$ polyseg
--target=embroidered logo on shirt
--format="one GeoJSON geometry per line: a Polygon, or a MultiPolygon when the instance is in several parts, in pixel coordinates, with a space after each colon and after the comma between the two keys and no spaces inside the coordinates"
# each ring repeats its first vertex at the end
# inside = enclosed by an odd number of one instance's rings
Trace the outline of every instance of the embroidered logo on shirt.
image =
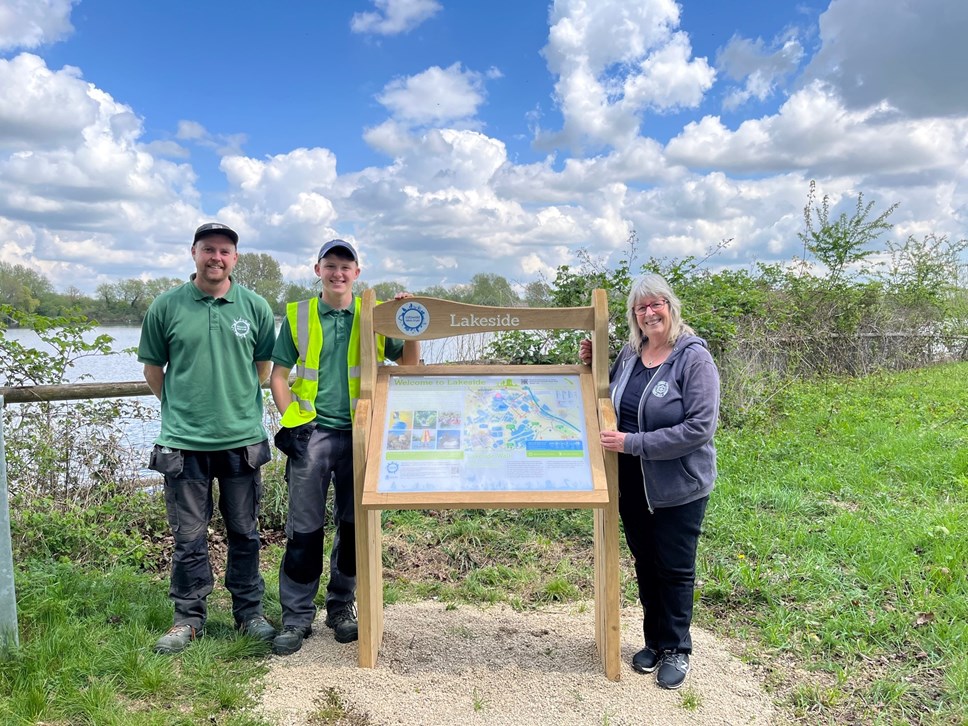
{"type": "Polygon", "coordinates": [[[241,338],[247,335],[251,328],[251,322],[241,318],[234,321],[231,327],[236,336],[241,338]]]}
{"type": "Polygon", "coordinates": [[[653,395],[658,398],[662,398],[668,393],[669,389],[669,385],[667,381],[659,381],[653,389],[653,395]]]}

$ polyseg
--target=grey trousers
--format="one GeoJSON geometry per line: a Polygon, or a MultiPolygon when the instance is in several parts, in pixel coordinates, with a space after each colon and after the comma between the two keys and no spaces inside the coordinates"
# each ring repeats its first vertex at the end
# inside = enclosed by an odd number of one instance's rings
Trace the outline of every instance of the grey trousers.
{"type": "Polygon", "coordinates": [[[235,622],[240,623],[263,612],[264,581],[259,571],[260,539],[257,527],[262,492],[261,467],[272,456],[268,441],[257,444],[221,451],[193,451],[154,446],[149,467],[164,474],[166,510],[174,541],[169,595],[174,605],[174,624],[189,624],[199,630],[203,628],[207,617],[206,597],[212,592],[214,580],[208,552],[207,529],[213,514],[213,480],[219,479],[218,505],[227,529],[228,553],[224,585],[231,592],[235,622]]]}
{"type": "Polygon", "coordinates": [[[326,497],[331,483],[334,489],[334,511],[333,544],[330,560],[330,575],[325,602],[328,611],[332,612],[353,603],[355,595],[355,540],[352,536],[354,517],[353,486],[352,431],[315,428],[309,440],[306,453],[298,458],[288,458],[286,467],[289,501],[286,529],[287,543],[279,574],[280,596],[284,626],[306,627],[312,624],[317,610],[314,600],[318,593],[323,567],[323,553],[326,497]]]}

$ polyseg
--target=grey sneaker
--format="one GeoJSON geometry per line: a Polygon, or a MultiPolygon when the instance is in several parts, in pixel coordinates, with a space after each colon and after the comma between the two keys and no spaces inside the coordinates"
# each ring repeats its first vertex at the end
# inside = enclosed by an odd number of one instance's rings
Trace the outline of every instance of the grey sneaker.
{"type": "Polygon", "coordinates": [[[277,655],[289,655],[298,651],[302,646],[304,639],[311,636],[312,630],[311,626],[293,626],[284,626],[278,635],[276,635],[272,642],[272,651],[277,655]]]}
{"type": "Polygon", "coordinates": [[[658,666],[660,659],[659,653],[655,650],[647,646],[635,654],[632,659],[632,667],[636,672],[648,674],[654,672],[658,666]]]}
{"type": "Polygon", "coordinates": [[[656,676],[656,682],[660,687],[671,690],[678,689],[684,682],[689,669],[689,655],[682,653],[665,652],[661,655],[656,676]]]}
{"type": "Polygon", "coordinates": [[[325,622],[326,625],[334,630],[334,636],[337,642],[342,643],[348,643],[358,640],[358,625],[355,608],[351,603],[328,613],[325,622]]]}
{"type": "Polygon", "coordinates": [[[203,630],[196,630],[193,626],[186,624],[176,624],[160,638],[155,644],[154,651],[161,654],[174,654],[182,651],[194,641],[203,637],[203,630]]]}
{"type": "Polygon", "coordinates": [[[262,641],[270,641],[274,639],[276,635],[276,631],[274,627],[263,615],[257,615],[249,618],[236,626],[240,633],[262,641]]]}

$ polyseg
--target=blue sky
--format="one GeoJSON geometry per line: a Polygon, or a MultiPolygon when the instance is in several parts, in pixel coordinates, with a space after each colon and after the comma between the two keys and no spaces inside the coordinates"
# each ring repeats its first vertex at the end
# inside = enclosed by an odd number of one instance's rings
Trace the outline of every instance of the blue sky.
{"type": "Polygon", "coordinates": [[[849,209],[860,191],[881,210],[899,201],[891,240],[933,234],[968,237],[968,94],[959,47],[968,24],[968,4],[958,0],[891,0],[838,0],[801,3],[759,0],[558,0],[554,2],[423,0],[256,3],[95,0],[8,0],[0,11],[0,259],[42,270],[62,291],[72,284],[85,292],[122,277],[186,276],[191,231],[202,221],[219,219],[241,232],[240,250],[272,253],[290,279],[307,280],[316,248],[332,236],[350,237],[360,247],[365,281],[397,280],[412,288],[466,282],[479,272],[497,272],[522,285],[574,262],[580,248],[612,264],[626,251],[629,232],[636,231],[639,257],[701,255],[725,238],[733,241],[713,264],[737,266],[792,258],[801,248],[798,238],[809,181],[849,209]]]}

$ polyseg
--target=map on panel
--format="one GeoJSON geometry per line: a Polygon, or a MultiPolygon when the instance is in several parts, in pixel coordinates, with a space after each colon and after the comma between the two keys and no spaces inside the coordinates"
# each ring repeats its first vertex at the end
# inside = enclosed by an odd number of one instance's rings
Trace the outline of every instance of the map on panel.
{"type": "Polygon", "coordinates": [[[526,491],[531,490],[580,491],[593,489],[587,446],[583,401],[579,375],[532,375],[508,376],[451,376],[421,377],[391,376],[389,381],[385,439],[377,491],[384,492],[476,491],[526,491]]]}

